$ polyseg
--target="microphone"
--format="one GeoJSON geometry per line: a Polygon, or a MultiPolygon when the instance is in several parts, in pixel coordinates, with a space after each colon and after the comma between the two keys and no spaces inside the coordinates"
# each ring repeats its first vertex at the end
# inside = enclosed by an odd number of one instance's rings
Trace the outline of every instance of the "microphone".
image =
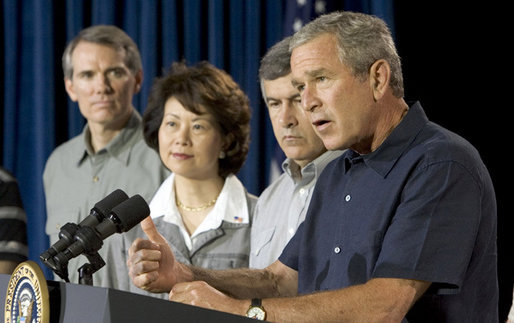
{"type": "Polygon", "coordinates": [[[80,227],[86,227],[84,226],[94,227],[103,221],[109,214],[112,208],[118,205],[129,198],[127,194],[119,188],[95,204],[91,210],[89,215],[77,225],[73,223],[67,223],[61,227],[59,234],[60,239],[47,250],[40,255],[40,258],[45,261],[56,255],[73,243],[76,234],[80,227]]]}
{"type": "Polygon", "coordinates": [[[95,204],[91,210],[89,215],[82,221],[77,225],[82,226],[88,226],[93,227],[97,225],[105,219],[109,214],[112,208],[129,199],[128,195],[123,191],[121,189],[117,189],[111,193],[103,199],[95,204]]]}
{"type": "Polygon", "coordinates": [[[145,200],[139,195],[135,195],[121,203],[112,209],[108,217],[106,218],[94,228],[89,226],[80,227],[77,231],[74,242],[61,252],[56,255],[45,264],[49,265],[55,272],[65,268],[70,260],[84,253],[89,255],[96,252],[103,246],[103,240],[115,233],[120,233],[128,231],[140,222],[150,214],[150,210],[145,200]]]}

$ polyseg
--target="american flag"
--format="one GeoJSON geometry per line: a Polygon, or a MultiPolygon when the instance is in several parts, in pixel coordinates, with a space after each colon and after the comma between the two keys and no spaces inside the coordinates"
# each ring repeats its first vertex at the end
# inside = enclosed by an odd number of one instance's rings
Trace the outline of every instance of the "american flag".
{"type": "Polygon", "coordinates": [[[343,1],[327,0],[288,0],[286,3],[284,25],[284,29],[283,31],[284,37],[291,35],[298,30],[304,25],[318,16],[336,10],[343,10],[343,1]]]}

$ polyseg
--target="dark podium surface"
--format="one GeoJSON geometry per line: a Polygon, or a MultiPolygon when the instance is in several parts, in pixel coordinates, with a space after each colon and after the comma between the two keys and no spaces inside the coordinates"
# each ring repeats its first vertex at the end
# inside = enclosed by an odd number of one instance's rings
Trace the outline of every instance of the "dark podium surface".
{"type": "MultiPolygon", "coordinates": [[[[49,291],[51,311],[50,318],[51,322],[71,322],[75,323],[110,322],[256,322],[245,317],[205,309],[188,305],[112,289],[52,281],[47,281],[49,291]]],[[[6,293],[10,275],[0,274],[0,301],[2,308],[0,312],[0,322],[4,322],[4,310],[6,293]]]]}

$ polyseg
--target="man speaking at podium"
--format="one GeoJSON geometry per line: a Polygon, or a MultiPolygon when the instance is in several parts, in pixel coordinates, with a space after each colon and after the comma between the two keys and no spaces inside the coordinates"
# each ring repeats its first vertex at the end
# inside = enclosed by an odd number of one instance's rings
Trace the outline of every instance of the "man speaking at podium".
{"type": "Polygon", "coordinates": [[[496,264],[496,203],[491,179],[477,151],[463,138],[429,121],[419,102],[408,105],[403,98],[403,80],[400,61],[388,28],[382,20],[369,15],[347,12],[337,12],[317,18],[294,35],[290,45],[293,84],[300,93],[302,105],[327,149],[349,149],[327,166],[319,178],[305,220],[275,263],[262,270],[244,269],[217,271],[185,266],[175,261],[171,251],[149,217],[141,223],[150,240],[136,240],[131,247],[128,264],[134,285],[149,291],[170,291],[170,300],[272,321],[311,322],[345,321],[356,322],[494,322],[498,320],[498,290],[496,264]]]}
{"type": "MultiPolygon", "coordinates": [[[[141,117],[132,105],[133,96],[139,92],[143,77],[141,58],[136,45],[125,32],[114,26],[97,25],[84,29],[67,45],[62,58],[65,88],[72,101],[77,102],[81,113],[88,121],[82,133],[56,148],[47,161],[43,176],[47,213],[46,231],[50,238],[50,244],[54,244],[58,239],[60,227],[69,222],[78,223],[86,217],[95,203],[116,189],[121,189],[130,195],[139,194],[148,202],[161,183],[169,173],[162,165],[158,154],[148,147],[143,139],[141,117]]],[[[93,278],[94,286],[111,287],[111,278],[106,273],[110,263],[102,254],[103,247],[99,252],[107,264],[93,278]]],[[[82,256],[71,261],[68,267],[70,280],[73,284],[78,282],[78,268],[88,261],[82,256]]]]}

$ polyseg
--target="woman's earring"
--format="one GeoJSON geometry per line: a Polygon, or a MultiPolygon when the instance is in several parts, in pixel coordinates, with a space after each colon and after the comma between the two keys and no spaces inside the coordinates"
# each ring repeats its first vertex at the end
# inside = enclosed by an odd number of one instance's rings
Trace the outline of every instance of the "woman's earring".
{"type": "Polygon", "coordinates": [[[220,151],[219,155],[219,159],[224,159],[226,157],[226,153],[224,151],[220,151]]]}

